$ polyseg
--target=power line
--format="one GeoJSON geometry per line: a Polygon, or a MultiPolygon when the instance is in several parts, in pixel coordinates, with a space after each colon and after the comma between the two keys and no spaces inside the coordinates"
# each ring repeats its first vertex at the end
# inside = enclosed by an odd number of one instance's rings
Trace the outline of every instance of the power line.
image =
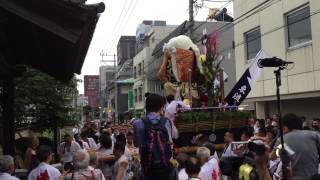
{"type": "Polygon", "coordinates": [[[128,13],[129,12],[133,2],[134,1],[136,0],[131,0],[131,1],[127,10],[126,11],[125,15],[123,17],[122,21],[120,21],[118,28],[116,28],[115,34],[112,34],[112,38],[113,36],[112,40],[107,49],[109,49],[112,44],[113,44],[118,31],[121,30],[121,27],[123,23],[122,23],[126,17],[128,13]]]}
{"type": "MultiPolygon", "coordinates": [[[[268,2],[271,2],[275,0],[267,0],[263,2],[254,7],[245,13],[235,19],[234,19],[233,23],[226,24],[216,30],[216,32],[218,32],[225,28],[226,28],[226,30],[241,22],[246,19],[255,14],[267,8],[268,6],[263,7],[263,8],[256,10],[257,9],[258,8],[264,5],[268,2]],[[255,12],[253,12],[253,13],[249,15],[248,14],[252,12],[253,11],[255,12]],[[245,15],[246,17],[244,18],[243,18],[245,15]],[[246,14],[247,15],[248,15],[247,17],[246,14]],[[257,11],[255,11],[254,10],[255,10],[257,11]],[[244,19],[241,19],[242,18],[244,19]]],[[[193,29],[195,30],[202,26],[202,25],[206,23],[206,21],[204,21],[204,22],[198,25],[197,28],[193,29]]],[[[195,42],[200,42],[200,40],[199,40],[195,42]]],[[[231,2],[233,0],[229,1],[231,2]]],[[[280,0],[279,0],[277,1],[282,1],[280,0]]],[[[272,3],[271,5],[273,5],[272,3]]]]}
{"type": "MultiPolygon", "coordinates": [[[[265,4],[267,2],[271,2],[275,0],[267,0],[262,3],[249,10],[249,11],[243,14],[234,20],[233,23],[229,23],[224,25],[216,30],[214,31],[217,32],[221,31],[223,32],[225,31],[239,23],[247,19],[253,15],[273,5],[272,3],[269,4],[259,9],[256,8],[262,7],[261,6],[261,4],[265,4]],[[245,17],[244,16],[246,14],[253,11],[255,11],[254,12],[249,15],[245,17]],[[256,11],[253,10],[257,9],[256,11]],[[240,18],[244,17],[243,19],[240,18]],[[223,29],[224,31],[222,31],[223,29]]],[[[204,24],[207,22],[205,20],[203,23],[199,24],[195,30],[199,28],[204,24]]],[[[195,41],[197,43],[201,41],[201,37],[199,40],[195,41]]],[[[273,3],[276,3],[282,0],[278,0],[273,3]]]]}
{"type": "MultiPolygon", "coordinates": [[[[254,8],[258,8],[261,7],[262,8],[258,9],[252,13],[245,17],[243,15],[242,15],[238,18],[232,23],[227,24],[221,27],[216,30],[215,31],[215,32],[219,32],[219,31],[223,32],[243,21],[247,19],[253,15],[258,13],[275,4],[276,3],[277,3],[282,0],[280,0],[274,1],[276,0],[270,0],[272,1],[268,0],[271,2],[273,1],[275,2],[266,5],[262,7],[260,5],[260,4],[256,6],[247,12],[246,11],[246,15],[248,12],[252,12],[254,8]],[[225,27],[224,31],[220,31],[225,27]],[[245,18],[241,19],[240,18],[240,17],[244,17],[245,18]],[[238,19],[239,19],[241,20],[239,20],[236,22],[234,22],[238,19]],[[228,25],[230,27],[227,27],[228,25]]],[[[201,37],[200,39],[195,42],[197,43],[201,41],[201,37]]],[[[266,2],[265,0],[264,2],[266,2]]]]}
{"type": "MultiPolygon", "coordinates": [[[[241,15],[235,19],[234,20],[232,24],[227,24],[223,26],[216,30],[218,32],[223,29],[225,28],[228,29],[243,21],[248,18],[257,13],[269,7],[270,6],[265,6],[263,7],[262,6],[269,2],[275,1],[273,0],[267,0],[263,2],[254,7],[245,13],[241,15]],[[249,13],[253,12],[252,14],[248,15],[249,13]],[[261,9],[257,9],[258,8],[259,8],[261,9]],[[231,26],[229,27],[226,26],[231,26]],[[260,8],[260,7],[262,7],[262,8],[260,8]],[[249,16],[246,16],[247,15],[249,16]],[[242,18],[244,19],[241,19],[242,18]]],[[[282,1],[280,0],[279,0],[277,1],[282,1]]],[[[269,5],[271,6],[272,5],[274,4],[269,5]]]]}
{"type": "MultiPolygon", "coordinates": [[[[233,0],[229,0],[227,3],[220,7],[220,10],[228,6],[233,0]]],[[[195,28],[192,30],[195,31],[196,30],[206,23],[208,22],[206,21],[204,21],[201,23],[195,28]]]]}
{"type": "MultiPolygon", "coordinates": [[[[219,9],[222,10],[222,9],[227,7],[228,5],[232,3],[233,0],[218,1],[210,1],[202,0],[202,2],[206,1],[204,2],[213,2],[218,3],[227,2],[221,6],[220,7],[219,9]]],[[[202,7],[209,9],[213,8],[211,7],[210,7],[207,5],[203,3],[202,5],[200,5],[199,9],[204,8],[202,7]]],[[[197,11],[199,11],[197,8],[196,11],[198,13],[197,11]]],[[[198,14],[195,15],[195,16],[196,17],[198,14]]]]}
{"type": "MultiPolygon", "coordinates": [[[[119,23],[120,18],[121,18],[123,13],[128,1],[126,1],[125,0],[124,5],[119,16],[118,17],[116,23],[117,23],[114,27],[111,34],[112,36],[114,34],[116,29],[119,24],[118,21],[119,23]]],[[[107,45],[106,43],[104,47],[108,46],[107,45]]]]}
{"type": "Polygon", "coordinates": [[[224,2],[228,2],[228,0],[220,0],[222,1],[214,0],[204,0],[202,1],[210,2],[214,2],[219,3],[224,2]]]}
{"type": "Polygon", "coordinates": [[[219,8],[221,9],[225,8],[230,4],[232,4],[230,3],[234,0],[229,0],[228,2],[221,7],[219,8]]]}
{"type": "Polygon", "coordinates": [[[119,20],[118,26],[115,31],[113,35],[112,33],[112,40],[108,46],[107,49],[109,49],[113,44],[116,39],[118,33],[121,28],[122,25],[124,21],[125,20],[128,13],[129,12],[131,7],[134,0],[131,0],[131,1],[127,9],[126,8],[126,12],[125,14],[121,20],[120,22],[119,20]]]}
{"type": "MultiPolygon", "coordinates": [[[[199,25],[194,29],[192,30],[195,31],[196,30],[201,26],[207,22],[208,21],[203,21],[205,22],[200,23],[200,25],[199,25]]],[[[228,6],[228,3],[229,5],[232,1],[233,0],[228,0],[228,2],[222,6],[220,7],[223,8],[225,7],[228,6]]],[[[142,67],[145,68],[152,64],[152,62],[148,64],[147,65],[147,66],[142,67]]]]}
{"type": "MultiPolygon", "coordinates": [[[[310,15],[300,19],[291,23],[285,24],[285,25],[274,28],[271,30],[261,34],[255,38],[254,38],[249,41],[244,40],[238,43],[234,46],[233,46],[220,50],[219,53],[234,49],[235,48],[244,44],[255,40],[262,37],[270,34],[274,32],[287,27],[293,24],[295,24],[311,17],[320,13],[320,9],[316,11],[310,14],[310,15]]],[[[147,64],[144,68],[145,69],[151,66],[156,61],[151,61],[151,62],[147,64]]],[[[147,75],[151,74],[151,73],[147,74],[147,75]]],[[[151,72],[153,73],[155,72],[151,72]]]]}
{"type": "Polygon", "coordinates": [[[136,0],[134,5],[130,13],[129,14],[129,15],[125,23],[124,23],[122,28],[121,29],[120,35],[121,33],[122,35],[123,30],[126,26],[128,22],[131,17],[131,16],[135,9],[137,4],[138,4],[139,0],[136,0]]]}
{"type": "Polygon", "coordinates": [[[293,22],[286,24],[282,26],[277,27],[272,29],[271,30],[261,34],[258,36],[254,38],[253,38],[249,41],[244,40],[238,43],[233,47],[231,48],[227,48],[220,51],[220,52],[224,52],[228,50],[233,49],[236,47],[240,46],[246,43],[251,42],[257,39],[270,34],[281,29],[285,28],[289,26],[297,23],[307,19],[311,17],[320,13],[320,9],[316,11],[310,14],[310,15],[293,22]]]}
{"type": "MultiPolygon", "coordinates": [[[[255,10],[265,4],[270,1],[274,1],[272,0],[268,0],[264,1],[265,2],[259,4],[251,9],[247,12],[243,14],[234,20],[235,21],[240,19],[240,20],[242,20],[238,22],[238,23],[242,21],[246,18],[241,19],[241,18],[253,11],[253,13],[246,17],[247,18],[267,8],[267,6],[263,7],[264,8],[259,9],[256,11],[253,10],[255,10]]],[[[193,31],[197,30],[199,28],[206,23],[207,23],[207,21],[203,21],[205,22],[200,23],[197,27],[193,29],[193,31]]],[[[216,31],[216,32],[220,30],[224,27],[228,25],[231,25],[229,24],[227,24],[221,27],[217,30],[216,31]]],[[[151,62],[144,67],[145,68],[154,63],[152,62],[151,62]]],[[[198,41],[196,41],[196,43],[200,42],[200,40],[198,41]]],[[[232,25],[236,25],[232,23],[230,24],[232,25]]],[[[227,4],[230,2],[225,3],[227,4]]],[[[230,0],[231,3],[232,0],[230,0]]]]}
{"type": "MultiPolygon", "coordinates": [[[[222,9],[230,4],[233,0],[228,0],[228,2],[222,6],[221,5],[221,9],[222,9]]],[[[206,21],[205,21],[201,23],[194,29],[192,30],[195,31],[196,30],[204,24],[208,22],[206,21]]],[[[146,64],[143,68],[144,69],[148,67],[155,62],[153,61],[149,62],[151,63],[146,64]]]]}
{"type": "MultiPolygon", "coordinates": [[[[236,19],[234,20],[240,20],[234,24],[233,24],[225,30],[224,31],[248,18],[253,15],[269,7],[274,4],[271,4],[267,5],[263,7],[262,7],[262,4],[263,5],[270,1],[271,2],[275,0],[267,0],[262,3],[249,10],[249,11],[240,16],[236,19]],[[250,12],[254,12],[249,15],[245,17],[244,16],[250,13],[250,12]],[[263,8],[257,9],[259,10],[253,11],[256,9],[260,7],[261,7],[263,8]],[[244,17],[243,19],[239,19],[243,17],[244,17]]],[[[262,34],[256,38],[251,40],[252,41],[260,37],[262,37],[275,31],[288,26],[289,25],[293,24],[292,23],[282,26],[278,27],[272,30],[262,34]]],[[[233,47],[227,48],[220,51],[218,52],[222,52],[233,49],[245,43],[246,43],[246,41],[242,41],[242,42],[237,44],[233,47]]],[[[155,62],[156,61],[151,61],[151,62],[147,64],[142,68],[146,69],[147,68],[155,62]]],[[[201,23],[193,30],[195,30],[199,28],[204,24],[207,22],[205,21],[201,23]]],[[[320,13],[320,12],[315,12],[317,13],[313,13],[309,16],[305,18],[307,18],[319,13],[320,13]]],[[[226,26],[231,24],[227,24],[215,31],[217,31],[222,29],[226,26]]],[[[282,0],[279,0],[274,3],[280,1],[282,0]]],[[[297,23],[298,22],[293,22],[293,23],[297,23]]],[[[304,19],[300,20],[301,21],[304,19]]]]}
{"type": "MultiPolygon", "coordinates": [[[[136,6],[139,0],[136,0],[136,2],[134,6],[131,11],[131,12],[126,21],[123,25],[122,21],[121,23],[118,23],[122,25],[118,26],[122,28],[117,28],[117,31],[115,32],[118,32],[118,30],[121,30],[120,34],[122,33],[124,28],[126,24],[130,18],[130,17],[136,6]]],[[[233,1],[231,0],[228,0],[224,1],[216,1],[219,2],[228,2],[219,8],[221,8],[221,9],[226,7],[233,1]]],[[[125,14],[123,19],[125,19],[127,14],[128,13],[133,1],[133,0],[130,3],[129,7],[125,14]]],[[[110,47],[114,42],[116,35],[114,35],[111,42],[108,47],[107,49],[111,48],[110,47]]],[[[195,28],[194,30],[196,30],[205,23],[207,22],[205,20],[204,22],[195,28]]],[[[215,2],[213,1],[206,1],[209,2],[215,2]]],[[[120,19],[121,16],[120,15],[118,19],[120,19]]],[[[124,11],[124,8],[123,9],[124,11]]]]}

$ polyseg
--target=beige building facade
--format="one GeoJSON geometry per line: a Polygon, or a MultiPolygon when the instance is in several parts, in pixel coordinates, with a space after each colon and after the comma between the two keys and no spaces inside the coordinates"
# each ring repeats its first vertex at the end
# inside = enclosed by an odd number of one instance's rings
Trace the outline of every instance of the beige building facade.
{"type": "MultiPolygon", "coordinates": [[[[178,26],[174,25],[167,25],[164,21],[160,24],[156,23],[159,21],[154,21],[144,25],[147,27],[143,29],[143,40],[138,41],[138,45],[137,52],[133,60],[133,71],[134,83],[133,90],[135,105],[135,110],[136,114],[143,114],[145,106],[145,93],[155,93],[152,90],[153,86],[153,82],[147,79],[147,72],[150,66],[152,59],[152,52],[157,43],[158,43],[178,26]]],[[[139,39],[139,34],[137,36],[139,39]]],[[[158,73],[157,71],[153,73],[158,73]]]]}
{"type": "MultiPolygon", "coordinates": [[[[235,23],[234,27],[236,67],[236,77],[239,79],[254,57],[257,52],[262,49],[271,56],[275,56],[284,60],[294,62],[294,65],[289,65],[287,70],[282,71],[282,85],[280,89],[283,113],[295,113],[308,119],[320,117],[320,0],[234,0],[234,6],[235,23]]],[[[277,68],[264,68],[264,71],[260,79],[253,88],[245,102],[254,102],[257,116],[259,118],[264,118],[277,112],[276,101],[276,85],[274,71],[277,68]]]]}

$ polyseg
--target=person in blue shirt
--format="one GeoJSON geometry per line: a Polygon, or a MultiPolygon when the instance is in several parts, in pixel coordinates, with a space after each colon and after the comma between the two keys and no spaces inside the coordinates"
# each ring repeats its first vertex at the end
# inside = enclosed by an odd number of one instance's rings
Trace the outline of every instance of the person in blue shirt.
{"type": "MultiPolygon", "coordinates": [[[[161,117],[165,116],[166,102],[165,98],[159,95],[155,94],[147,94],[146,101],[146,107],[147,117],[151,122],[152,123],[157,123],[160,119],[161,117]]],[[[142,141],[143,142],[144,142],[145,128],[144,122],[140,119],[134,121],[133,125],[134,129],[134,143],[135,147],[140,147],[142,141]]],[[[168,132],[169,138],[169,140],[172,144],[172,139],[177,139],[178,137],[178,132],[172,121],[168,120],[165,125],[168,132]]]]}
{"type": "Polygon", "coordinates": [[[172,142],[172,138],[170,141],[170,137],[176,137],[178,134],[172,134],[173,123],[168,119],[164,117],[166,101],[164,97],[156,94],[148,94],[146,98],[145,108],[146,108],[147,115],[142,119],[135,120],[133,124],[134,134],[134,145],[139,148],[141,159],[143,179],[147,180],[150,179],[154,180],[161,179],[169,179],[170,169],[172,168],[168,168],[168,171],[160,172],[163,168],[155,168],[159,165],[157,160],[152,158],[160,159],[164,164],[172,157],[172,154],[170,144],[172,142]],[[166,138],[157,141],[157,136],[154,136],[154,131],[152,131],[155,126],[161,129],[161,136],[166,138]],[[150,143],[150,139],[156,141],[150,143]],[[151,151],[151,154],[146,153],[151,151]],[[169,147],[169,153],[167,152],[169,147]],[[147,152],[143,152],[144,149],[147,152]],[[156,157],[157,155],[162,157],[156,157]],[[149,161],[151,157],[151,162],[149,161]],[[161,152],[163,153],[156,153],[161,152]]]}

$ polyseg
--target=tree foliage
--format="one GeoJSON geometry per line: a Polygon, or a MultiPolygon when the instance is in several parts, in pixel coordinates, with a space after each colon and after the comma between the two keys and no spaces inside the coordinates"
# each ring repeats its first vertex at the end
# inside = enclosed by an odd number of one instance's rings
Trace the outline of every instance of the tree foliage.
{"type": "Polygon", "coordinates": [[[26,72],[20,77],[16,79],[15,83],[16,87],[15,92],[15,121],[17,130],[31,129],[35,131],[42,132],[48,129],[53,129],[56,119],[59,127],[76,124],[79,120],[79,111],[71,105],[72,101],[77,95],[77,80],[74,78],[67,83],[60,82],[54,78],[35,69],[28,68],[26,72]]]}

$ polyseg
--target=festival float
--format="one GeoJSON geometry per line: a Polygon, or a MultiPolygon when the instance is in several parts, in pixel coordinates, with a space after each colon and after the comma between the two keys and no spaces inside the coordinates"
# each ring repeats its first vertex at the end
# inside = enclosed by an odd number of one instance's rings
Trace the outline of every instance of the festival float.
{"type": "MultiPolygon", "coordinates": [[[[180,134],[177,144],[182,146],[190,144],[190,139],[197,134],[210,134],[214,133],[217,138],[216,142],[221,143],[223,140],[223,133],[227,130],[231,129],[236,132],[240,133],[243,129],[247,127],[248,118],[251,116],[250,112],[240,111],[238,109],[239,94],[226,100],[224,96],[224,72],[221,64],[223,57],[218,53],[217,44],[217,34],[213,33],[210,35],[203,35],[200,46],[197,46],[189,37],[182,35],[172,38],[164,46],[164,55],[162,64],[159,73],[159,77],[164,85],[165,96],[174,95],[176,100],[181,100],[192,108],[187,111],[180,111],[179,107],[176,115],[175,122],[180,134]]],[[[243,86],[242,92],[246,90],[243,86]]]]}

